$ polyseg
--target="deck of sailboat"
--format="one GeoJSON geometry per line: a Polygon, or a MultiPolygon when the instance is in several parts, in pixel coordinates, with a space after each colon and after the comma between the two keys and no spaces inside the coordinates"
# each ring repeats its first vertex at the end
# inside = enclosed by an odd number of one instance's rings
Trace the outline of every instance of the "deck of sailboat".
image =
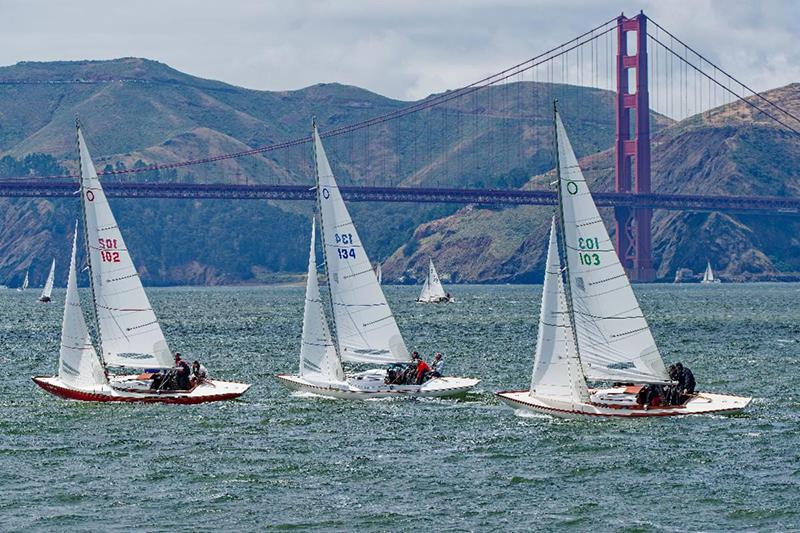
{"type": "Polygon", "coordinates": [[[370,399],[400,397],[444,397],[457,396],[465,393],[477,385],[481,380],[473,378],[447,377],[436,378],[419,385],[390,385],[384,384],[366,385],[356,385],[351,378],[344,382],[322,383],[311,381],[301,376],[284,374],[279,374],[275,377],[285,386],[291,390],[344,399],[370,399]]]}
{"type": "Polygon", "coordinates": [[[47,376],[35,376],[31,379],[45,391],[65,399],[81,401],[106,402],[126,402],[194,404],[228,400],[239,397],[247,391],[251,385],[243,383],[212,380],[208,380],[204,383],[186,391],[138,391],[116,388],[105,384],[84,388],[80,388],[66,384],[57,377],[47,376]]]}
{"type": "Polygon", "coordinates": [[[571,406],[532,396],[528,390],[522,391],[500,391],[496,393],[499,399],[511,407],[540,413],[562,418],[581,418],[585,417],[628,418],[679,416],[713,414],[731,414],[742,411],[748,406],[752,398],[717,393],[699,392],[694,395],[684,404],[675,406],[662,406],[645,409],[641,406],[629,407],[611,407],[598,405],[590,403],[576,403],[571,406]]]}

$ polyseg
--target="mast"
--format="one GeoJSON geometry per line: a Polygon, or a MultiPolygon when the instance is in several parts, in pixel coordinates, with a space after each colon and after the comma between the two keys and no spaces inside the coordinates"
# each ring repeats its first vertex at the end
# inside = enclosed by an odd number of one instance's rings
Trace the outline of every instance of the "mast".
{"type": "Polygon", "coordinates": [[[583,364],[581,360],[580,349],[575,323],[575,318],[572,297],[572,293],[569,272],[569,261],[566,248],[567,244],[565,240],[565,224],[562,198],[561,175],[559,152],[559,142],[557,124],[558,111],[557,110],[557,99],[553,100],[553,117],[555,148],[555,161],[557,182],[557,204],[559,224],[560,231],[558,232],[559,252],[563,259],[563,273],[560,273],[564,285],[568,315],[571,325],[572,334],[576,350],[576,354],[580,363],[580,367],[583,368],[583,364]]]}
{"type": "Polygon", "coordinates": [[[97,303],[95,289],[95,282],[92,270],[86,211],[86,191],[84,190],[83,169],[83,164],[80,146],[80,121],[76,116],[76,139],[78,151],[81,208],[83,224],[83,230],[87,263],[87,267],[89,270],[90,286],[92,297],[92,313],[96,331],[97,352],[104,372],[108,378],[108,369],[105,362],[103,351],[102,337],[97,310],[97,303]]]}
{"type": "MultiPolygon", "coordinates": [[[[324,268],[326,275],[326,284],[329,300],[330,315],[331,319],[329,322],[332,339],[337,357],[341,366],[342,362],[336,324],[331,286],[331,279],[328,271],[327,248],[325,241],[324,222],[322,215],[319,170],[317,159],[316,136],[317,136],[316,117],[312,117],[312,141],[316,190],[316,210],[319,215],[320,225],[320,238],[322,246],[324,268]]],[[[328,321],[326,316],[325,320],[328,321]]]]}

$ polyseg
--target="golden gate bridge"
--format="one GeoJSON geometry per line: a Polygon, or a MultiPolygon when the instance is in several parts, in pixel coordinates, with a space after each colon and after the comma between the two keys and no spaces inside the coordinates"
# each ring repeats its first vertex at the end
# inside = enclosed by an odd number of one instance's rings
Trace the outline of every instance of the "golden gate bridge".
{"type": "MultiPolygon", "coordinates": [[[[531,169],[527,160],[544,157],[537,153],[523,153],[523,142],[515,142],[511,133],[546,146],[551,125],[530,109],[549,109],[548,98],[557,97],[571,112],[582,114],[586,124],[613,138],[613,155],[609,156],[615,192],[594,192],[598,205],[613,208],[618,253],[632,280],[653,281],[651,222],[653,209],[736,212],[781,215],[800,215],[800,197],[659,193],[652,191],[652,165],[659,160],[658,144],[651,139],[672,119],[682,120],[697,116],[709,121],[734,102],[751,113],[751,120],[764,122],[793,136],[800,136],[800,119],[785,107],[738,80],[642,13],[629,19],[622,14],[550,50],[473,83],[355,123],[329,126],[321,135],[332,143],[331,153],[338,154],[343,193],[348,200],[429,203],[459,203],[483,205],[553,205],[555,192],[519,184],[504,188],[486,188],[481,177],[531,169]],[[405,158],[387,156],[386,142],[376,143],[376,139],[390,139],[405,158]],[[601,110],[613,93],[613,115],[607,118],[601,110]],[[465,138],[474,141],[465,149],[465,138]]],[[[311,200],[314,192],[304,181],[310,173],[304,151],[311,138],[301,137],[246,150],[172,163],[102,171],[108,196],[133,198],[311,200]],[[288,170],[282,178],[238,175],[217,183],[132,181],[138,176],[255,156],[268,157],[288,170]],[[264,183],[284,180],[292,183],[264,183]]],[[[69,197],[75,193],[74,175],[34,177],[26,176],[0,179],[0,197],[69,197]]],[[[109,78],[46,81],[36,80],[0,80],[0,84],[51,83],[128,83],[142,80],[109,78]]],[[[583,147],[581,156],[601,153],[605,147],[583,147]]]]}

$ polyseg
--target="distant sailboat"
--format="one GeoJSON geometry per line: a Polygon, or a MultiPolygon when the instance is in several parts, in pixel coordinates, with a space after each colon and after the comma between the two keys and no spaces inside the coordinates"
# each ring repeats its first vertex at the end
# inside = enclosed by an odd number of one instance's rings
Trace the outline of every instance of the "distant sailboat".
{"type": "Polygon", "coordinates": [[[427,275],[417,302],[426,303],[440,303],[453,302],[454,300],[444,289],[434,266],[432,259],[429,259],[429,266],[427,275]]]}
{"type": "Polygon", "coordinates": [[[382,270],[381,263],[379,262],[376,267],[376,276],[378,284],[381,285],[382,283],[382,270]]]}
{"type": "Polygon", "coordinates": [[[38,301],[43,303],[50,302],[54,283],[55,265],[55,259],[53,259],[49,273],[45,284],[42,292],[38,300],[38,301]]]}
{"type": "Polygon", "coordinates": [[[122,401],[129,402],[199,403],[237,398],[249,389],[247,384],[204,379],[185,390],[166,389],[157,384],[154,379],[163,377],[150,372],[127,374],[110,374],[110,369],[154,369],[171,370],[173,358],[103,190],[79,126],[77,133],[81,180],[80,188],[86,251],[89,261],[89,271],[99,351],[95,351],[83,322],[77,290],[75,258],[77,237],[73,237],[73,247],[62,331],[62,355],[58,375],[53,377],[36,376],[32,380],[48,392],[69,399],[106,402],[122,401]],[[81,368],[94,368],[93,358],[98,359],[102,372],[82,372],[81,368]]]}
{"type": "Polygon", "coordinates": [[[512,407],[568,418],[669,416],[712,413],[730,413],[740,411],[748,405],[752,398],[703,392],[684,396],[680,405],[660,405],[647,408],[638,402],[638,395],[644,385],[659,386],[670,382],[664,363],[594,202],[557,111],[555,117],[557,150],[558,192],[558,212],[551,225],[537,343],[530,390],[497,392],[498,398],[512,407]],[[587,381],[631,384],[602,389],[588,388],[587,381]]]}
{"type": "Polygon", "coordinates": [[[387,367],[376,368],[349,375],[344,374],[342,362],[403,366],[412,361],[406,345],[341,195],[315,125],[313,139],[316,173],[316,191],[328,291],[330,300],[332,328],[328,326],[318,287],[315,257],[315,226],[312,227],[299,375],[280,374],[275,377],[289,389],[345,399],[360,399],[390,397],[438,397],[462,394],[479,383],[476,378],[440,377],[427,380],[420,384],[391,384],[387,367]]]}
{"type": "Polygon", "coordinates": [[[29,271],[27,270],[22,284],[17,290],[21,292],[27,290],[27,289],[29,285],[29,271]]]}
{"type": "Polygon", "coordinates": [[[703,277],[701,283],[706,284],[716,284],[721,283],[721,280],[715,276],[711,266],[710,261],[709,261],[703,277]]]}

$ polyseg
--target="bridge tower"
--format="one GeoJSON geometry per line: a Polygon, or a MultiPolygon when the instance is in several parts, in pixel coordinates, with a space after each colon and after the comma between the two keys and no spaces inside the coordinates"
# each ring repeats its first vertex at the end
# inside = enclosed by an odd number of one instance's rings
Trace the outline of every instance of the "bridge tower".
{"type": "MultiPolygon", "coordinates": [[[[646,17],[642,12],[633,18],[626,18],[623,13],[617,20],[617,55],[616,140],[615,187],[617,192],[628,193],[650,193],[651,175],[647,46],[646,17]]],[[[651,236],[652,209],[640,208],[616,207],[614,213],[616,228],[616,245],[620,260],[632,281],[649,282],[655,279],[652,257],[651,236]]]]}

